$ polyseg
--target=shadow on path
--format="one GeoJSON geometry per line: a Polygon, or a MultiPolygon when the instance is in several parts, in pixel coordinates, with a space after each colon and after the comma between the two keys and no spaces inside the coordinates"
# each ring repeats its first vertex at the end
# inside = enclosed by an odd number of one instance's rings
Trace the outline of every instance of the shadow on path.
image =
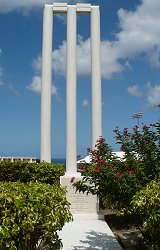
{"type": "Polygon", "coordinates": [[[80,245],[78,246],[72,246],[74,247],[70,250],[118,250],[122,249],[119,245],[115,238],[115,237],[105,234],[106,233],[97,232],[93,230],[86,232],[86,240],[80,240],[80,245]]]}

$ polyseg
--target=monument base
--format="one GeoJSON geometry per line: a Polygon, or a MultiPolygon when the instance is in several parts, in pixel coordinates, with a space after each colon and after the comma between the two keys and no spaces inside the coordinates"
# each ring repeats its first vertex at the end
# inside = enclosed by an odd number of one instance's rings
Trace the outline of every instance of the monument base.
{"type": "MultiPolygon", "coordinates": [[[[70,210],[73,215],[74,218],[85,219],[99,219],[103,220],[104,218],[104,216],[100,214],[99,213],[99,204],[97,196],[89,194],[76,192],[76,190],[73,186],[71,182],[71,178],[73,178],[66,175],[65,176],[61,176],[60,181],[62,186],[65,187],[66,187],[67,191],[66,197],[67,195],[67,200],[71,203],[70,210]]],[[[74,182],[82,180],[83,177],[78,175],[78,176],[75,177],[74,182]]]]}

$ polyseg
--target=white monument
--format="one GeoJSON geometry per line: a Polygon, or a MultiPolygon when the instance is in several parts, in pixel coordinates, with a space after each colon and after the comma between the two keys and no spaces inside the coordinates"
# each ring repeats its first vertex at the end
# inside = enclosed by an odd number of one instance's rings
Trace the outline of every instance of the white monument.
{"type": "MultiPolygon", "coordinates": [[[[81,203],[79,209],[83,213],[85,209],[84,205],[87,201],[92,207],[90,200],[85,200],[83,196],[79,199],[74,197],[71,186],[69,183],[69,179],[74,176],[79,178],[81,176],[77,171],[77,158],[76,125],[76,60],[77,62],[76,53],[76,38],[77,34],[76,30],[77,22],[76,18],[78,14],[89,14],[91,17],[91,67],[92,89],[92,148],[94,148],[96,141],[102,134],[102,112],[101,89],[101,80],[100,57],[100,17],[99,6],[93,6],[90,4],[83,3],[78,3],[75,5],[69,5],[66,3],[53,3],[53,5],[45,5],[43,21],[43,37],[42,60],[42,81],[41,104],[41,161],[51,162],[51,95],[52,73],[52,43],[53,21],[53,15],[57,13],[60,14],[67,14],[67,41],[66,84],[66,172],[65,176],[61,178],[61,184],[67,186],[69,196],[76,200],[81,203]],[[84,203],[82,206],[82,200],[84,200],[84,203]]],[[[95,203],[95,197],[90,197],[91,200],[95,203]]],[[[78,205],[77,204],[75,208],[76,210],[78,205]]]]}

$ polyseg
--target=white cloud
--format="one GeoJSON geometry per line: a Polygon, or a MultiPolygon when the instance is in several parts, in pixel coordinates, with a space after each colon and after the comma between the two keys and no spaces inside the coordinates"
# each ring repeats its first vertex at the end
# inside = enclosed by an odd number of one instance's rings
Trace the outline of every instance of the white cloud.
{"type": "Polygon", "coordinates": [[[37,76],[35,76],[32,78],[32,82],[28,85],[27,84],[27,89],[34,92],[39,94],[41,91],[41,77],[37,76]]]}
{"type": "Polygon", "coordinates": [[[3,74],[4,70],[0,65],[0,78],[3,74]]]}
{"type": "Polygon", "coordinates": [[[154,50],[151,51],[148,55],[151,65],[153,68],[160,68],[160,46],[158,47],[159,46],[155,46],[154,50]]]}
{"type": "Polygon", "coordinates": [[[62,24],[66,24],[66,19],[67,15],[63,14],[56,14],[55,16],[62,24]]]}
{"type": "Polygon", "coordinates": [[[8,89],[15,94],[15,95],[20,96],[20,93],[19,92],[13,84],[9,84],[8,89]]]}
{"type": "Polygon", "coordinates": [[[130,64],[129,60],[126,60],[124,64],[125,67],[131,70],[132,69],[132,65],[130,64]]]}
{"type": "Polygon", "coordinates": [[[148,99],[148,104],[151,106],[156,106],[160,104],[160,84],[157,84],[153,86],[152,85],[149,81],[149,83],[147,83],[148,94],[147,101],[148,99]]]}
{"type": "Polygon", "coordinates": [[[32,66],[36,72],[39,72],[37,73],[41,72],[41,69],[42,57],[39,55],[37,58],[33,59],[32,64],[32,66]]]}
{"type": "Polygon", "coordinates": [[[57,91],[57,87],[56,86],[52,84],[52,88],[51,92],[52,90],[52,95],[54,95],[58,97],[58,101],[59,99],[57,91]]]}
{"type": "MultiPolygon", "coordinates": [[[[118,11],[119,25],[120,31],[115,34],[115,40],[111,41],[105,40],[101,41],[101,66],[102,78],[105,79],[111,78],[113,74],[121,72],[126,69],[131,69],[130,61],[136,57],[141,56],[146,56],[143,58],[148,58],[152,67],[160,68],[160,24],[160,0],[142,0],[140,4],[132,11],[121,9],[118,11]]],[[[82,75],[89,75],[91,67],[90,62],[90,38],[84,40],[82,36],[78,35],[77,44],[77,74],[82,75]]],[[[56,74],[61,75],[65,75],[66,69],[66,41],[63,41],[59,48],[53,51],[52,55],[53,65],[53,69],[56,74]]],[[[38,56],[33,62],[33,66],[37,71],[41,71],[41,56],[38,56]]]]}
{"type": "Polygon", "coordinates": [[[40,7],[44,6],[45,3],[50,3],[54,2],[50,0],[49,1],[43,0],[11,0],[13,1],[7,0],[0,0],[0,12],[5,13],[13,11],[21,10],[24,11],[26,9],[30,9],[36,7],[40,7]]]}
{"type": "Polygon", "coordinates": [[[160,0],[142,0],[142,3],[133,11],[129,11],[122,9],[118,10],[119,24],[121,31],[116,34],[117,42],[118,42],[117,46],[119,47],[122,58],[130,57],[130,58],[142,53],[148,53],[148,55],[154,51],[156,46],[160,46],[160,25],[159,27],[160,17],[159,13],[160,9],[160,0]]]}
{"type": "Polygon", "coordinates": [[[84,99],[82,103],[82,105],[84,108],[88,107],[89,103],[90,102],[86,99],[84,99]]]}
{"type": "MultiPolygon", "coordinates": [[[[136,7],[135,11],[129,11],[122,9],[119,10],[118,13],[120,32],[115,34],[115,41],[108,41],[106,40],[101,42],[101,64],[102,76],[104,79],[111,78],[113,74],[118,73],[122,71],[126,68],[131,69],[130,61],[136,56],[142,55],[146,55],[149,59],[152,67],[160,67],[160,24],[160,0],[152,0],[152,4],[150,0],[143,0],[140,5],[136,7]]],[[[78,37],[77,52],[77,56],[78,60],[77,65],[77,74],[83,75],[90,74],[90,39],[85,40],[84,41],[81,36],[78,37]]],[[[66,43],[65,41],[61,44],[58,49],[53,52],[53,66],[55,73],[62,75],[66,74],[65,73],[66,47],[66,43]]]]}
{"type": "MultiPolygon", "coordinates": [[[[3,82],[1,78],[2,78],[4,71],[4,70],[0,65],[0,86],[4,85],[3,84],[3,82]]],[[[1,49],[0,51],[0,57],[1,55],[1,49]]]]}
{"type": "MultiPolygon", "coordinates": [[[[124,68],[117,60],[117,50],[113,48],[112,43],[108,41],[102,41],[101,44],[101,68],[102,76],[105,80],[111,77],[113,73],[117,73],[122,71],[124,68]]],[[[80,75],[89,75],[91,71],[91,67],[90,48],[90,40],[91,39],[83,40],[82,36],[78,35],[77,44],[77,74],[80,75]]],[[[59,48],[53,51],[52,56],[52,60],[53,70],[55,74],[61,75],[65,76],[66,72],[66,41],[63,41],[59,48]]],[[[35,71],[40,72],[41,70],[41,56],[38,56],[37,58],[33,60],[32,64],[35,70],[35,71]]]]}
{"type": "MultiPolygon", "coordinates": [[[[32,78],[32,82],[28,85],[27,84],[27,89],[38,94],[42,93],[41,92],[41,77],[39,76],[35,76],[32,78]]],[[[52,95],[58,96],[57,90],[56,86],[52,85],[52,95]]]]}
{"type": "Polygon", "coordinates": [[[134,96],[139,97],[143,96],[143,93],[139,91],[138,86],[139,85],[132,85],[134,86],[130,86],[127,88],[127,92],[134,96]]]}

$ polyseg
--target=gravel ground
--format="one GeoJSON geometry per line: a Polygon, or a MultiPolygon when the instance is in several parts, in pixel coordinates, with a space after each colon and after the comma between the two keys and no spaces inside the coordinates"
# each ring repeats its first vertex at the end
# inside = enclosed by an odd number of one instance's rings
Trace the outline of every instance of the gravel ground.
{"type": "Polygon", "coordinates": [[[115,212],[114,211],[109,209],[110,210],[103,210],[103,212],[105,215],[105,219],[115,236],[123,249],[128,250],[147,250],[147,246],[145,245],[145,241],[141,233],[141,232],[135,224],[135,223],[132,218],[125,218],[117,217],[115,212]]]}

